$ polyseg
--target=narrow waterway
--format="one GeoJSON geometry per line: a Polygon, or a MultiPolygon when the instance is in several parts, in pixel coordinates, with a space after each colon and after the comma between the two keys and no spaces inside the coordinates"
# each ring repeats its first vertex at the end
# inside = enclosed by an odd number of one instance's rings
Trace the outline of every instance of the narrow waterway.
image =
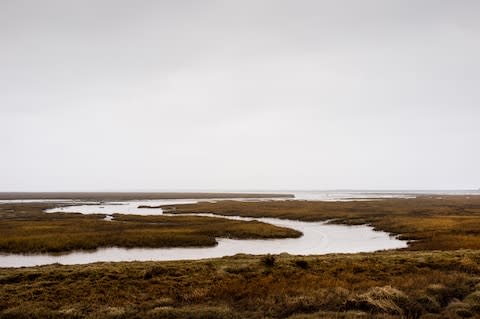
{"type": "MultiPolygon", "coordinates": [[[[290,239],[244,240],[217,238],[218,245],[213,247],[171,248],[136,248],[130,249],[117,247],[103,248],[92,251],[77,251],[64,254],[32,254],[28,255],[16,254],[0,254],[0,267],[25,267],[51,264],[55,263],[66,264],[84,264],[96,262],[148,261],[188,260],[223,257],[241,253],[248,254],[269,254],[288,253],[294,255],[309,255],[333,253],[346,253],[369,252],[390,249],[405,248],[408,242],[397,239],[385,232],[375,231],[372,227],[364,225],[358,226],[334,225],[321,222],[306,222],[273,218],[249,218],[234,216],[222,216],[207,214],[191,214],[194,215],[241,220],[254,220],[301,231],[304,236],[290,239]]],[[[171,204],[193,203],[198,200],[176,200],[142,201],[92,204],[63,207],[52,209],[47,212],[63,211],[62,212],[98,213],[110,216],[115,213],[150,215],[162,214],[161,208],[137,208],[141,205],[153,206],[171,204]]]]}

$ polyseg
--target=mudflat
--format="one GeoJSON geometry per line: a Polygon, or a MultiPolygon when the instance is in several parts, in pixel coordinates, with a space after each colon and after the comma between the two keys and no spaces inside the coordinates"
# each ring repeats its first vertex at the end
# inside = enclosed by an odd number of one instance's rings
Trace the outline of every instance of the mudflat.
{"type": "Polygon", "coordinates": [[[153,199],[189,199],[193,198],[198,199],[225,198],[292,198],[295,196],[291,194],[259,193],[230,193],[198,192],[0,192],[0,200],[18,200],[41,199],[63,199],[102,201],[144,200],[153,199]]]}

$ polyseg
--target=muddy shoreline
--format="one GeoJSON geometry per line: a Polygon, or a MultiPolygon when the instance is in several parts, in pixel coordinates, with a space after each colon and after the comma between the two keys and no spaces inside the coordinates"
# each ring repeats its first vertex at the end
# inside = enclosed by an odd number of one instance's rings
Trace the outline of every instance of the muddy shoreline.
{"type": "Polygon", "coordinates": [[[294,194],[262,193],[226,193],[204,192],[0,192],[0,200],[20,200],[43,199],[54,199],[77,200],[109,201],[163,199],[187,199],[194,198],[199,199],[222,198],[294,198],[294,194]]]}

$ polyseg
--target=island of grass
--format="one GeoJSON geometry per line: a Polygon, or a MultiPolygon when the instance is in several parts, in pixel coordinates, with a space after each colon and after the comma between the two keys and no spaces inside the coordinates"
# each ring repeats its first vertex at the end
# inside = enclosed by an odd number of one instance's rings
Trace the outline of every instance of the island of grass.
{"type": "Polygon", "coordinates": [[[163,247],[197,247],[216,246],[218,237],[241,239],[289,238],[295,238],[301,236],[301,232],[256,221],[241,221],[212,217],[186,216],[158,216],[114,215],[114,221],[104,220],[105,215],[87,215],[67,213],[44,213],[44,209],[53,208],[52,204],[23,203],[0,205],[0,252],[13,253],[51,253],[66,252],[76,250],[91,250],[103,247],[123,247],[127,248],[140,247],[156,248],[163,247]]]}
{"type": "Polygon", "coordinates": [[[444,250],[467,249],[480,249],[480,196],[431,196],[421,195],[415,198],[401,199],[388,199],[365,201],[333,202],[317,201],[295,201],[291,200],[283,201],[242,202],[236,201],[202,202],[195,204],[168,206],[161,207],[170,212],[176,214],[191,213],[209,213],[230,216],[259,217],[270,217],[306,221],[328,221],[332,223],[351,225],[360,225],[364,224],[373,225],[375,229],[398,235],[400,239],[411,240],[408,250],[444,250]]]}

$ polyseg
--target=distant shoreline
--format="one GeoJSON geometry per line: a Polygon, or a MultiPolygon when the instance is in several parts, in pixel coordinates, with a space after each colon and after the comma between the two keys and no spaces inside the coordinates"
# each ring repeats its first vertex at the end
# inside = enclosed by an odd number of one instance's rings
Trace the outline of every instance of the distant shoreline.
{"type": "Polygon", "coordinates": [[[230,198],[295,198],[294,194],[262,193],[231,193],[225,192],[221,193],[207,192],[0,192],[0,200],[12,200],[53,199],[62,199],[108,201],[136,200],[175,199],[193,199],[230,198]]]}

